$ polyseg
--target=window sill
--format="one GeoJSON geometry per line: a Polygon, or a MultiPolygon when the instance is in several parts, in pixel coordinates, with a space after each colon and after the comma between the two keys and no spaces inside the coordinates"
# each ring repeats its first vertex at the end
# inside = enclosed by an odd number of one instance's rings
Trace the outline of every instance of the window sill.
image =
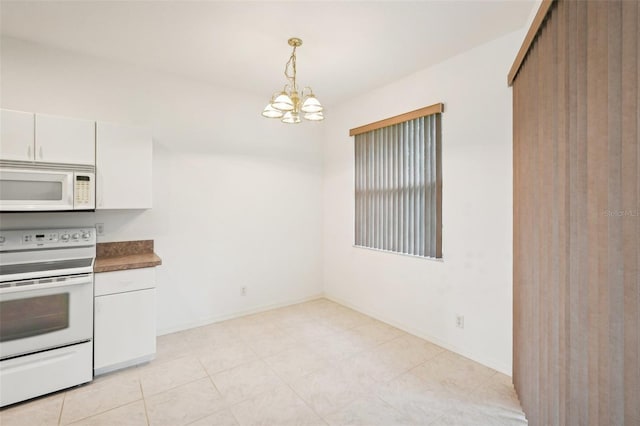
{"type": "Polygon", "coordinates": [[[392,251],[380,249],[373,248],[352,244],[352,247],[358,249],[362,249],[375,252],[392,254],[393,255],[397,255],[407,257],[424,260],[429,261],[433,261],[441,263],[445,262],[444,261],[444,255],[442,258],[428,257],[421,256],[417,255],[403,253],[392,251]]]}

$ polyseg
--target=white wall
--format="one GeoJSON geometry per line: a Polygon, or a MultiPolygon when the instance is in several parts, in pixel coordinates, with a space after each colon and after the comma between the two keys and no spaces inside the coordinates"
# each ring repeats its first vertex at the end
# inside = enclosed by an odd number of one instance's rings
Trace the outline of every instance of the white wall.
{"type": "Polygon", "coordinates": [[[331,119],[326,122],[324,199],[324,289],[328,296],[511,375],[512,327],[512,161],[511,92],[506,83],[506,76],[522,40],[524,32],[518,31],[486,44],[332,109],[331,119]],[[442,119],[443,189],[443,260],[431,260],[373,251],[352,246],[354,197],[353,172],[353,141],[348,135],[348,129],[439,102],[446,104],[442,119]],[[464,330],[455,327],[456,314],[465,315],[464,330]]]}
{"type": "Polygon", "coordinates": [[[292,127],[264,119],[259,115],[270,93],[260,97],[81,55],[4,37],[1,46],[1,106],[5,108],[149,126],[153,131],[154,205],[152,210],[98,212],[94,213],[0,214],[0,227],[7,228],[105,224],[106,235],[98,241],[154,239],[156,250],[164,264],[157,269],[159,319],[159,333],[180,329],[264,307],[296,301],[322,294],[322,219],[322,157],[320,129],[314,122],[292,127]],[[248,286],[247,296],[240,296],[240,286],[248,286]]]}
{"type": "Polygon", "coordinates": [[[322,125],[286,126],[259,117],[265,98],[45,47],[9,38],[1,39],[1,107],[151,126],[154,137],[154,206],[153,210],[63,214],[0,214],[2,228],[106,223],[105,241],[151,238],[156,241],[156,250],[165,263],[158,269],[160,334],[263,307],[304,299],[322,293],[506,373],[511,374],[512,276],[511,94],[505,78],[525,31],[506,36],[329,110],[331,116],[322,125]],[[446,103],[443,118],[443,261],[435,261],[353,248],[353,145],[347,129],[438,102],[446,103]],[[457,313],[465,315],[465,330],[456,329],[454,321],[457,313]],[[239,296],[242,285],[248,286],[248,296],[239,296]]]}

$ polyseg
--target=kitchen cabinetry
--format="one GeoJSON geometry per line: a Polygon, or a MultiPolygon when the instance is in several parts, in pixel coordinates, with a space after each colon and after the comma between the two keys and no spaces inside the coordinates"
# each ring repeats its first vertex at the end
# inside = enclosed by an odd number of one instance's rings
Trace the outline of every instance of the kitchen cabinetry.
{"type": "Polygon", "coordinates": [[[91,165],[95,165],[95,122],[87,120],[54,116],[7,110],[2,109],[0,113],[1,119],[1,132],[0,159],[5,160],[12,160],[91,165]]]}
{"type": "Polygon", "coordinates": [[[95,122],[87,120],[36,114],[35,119],[35,161],[58,163],[84,164],[95,165],[95,122]]]}
{"type": "Polygon", "coordinates": [[[35,115],[31,113],[1,109],[0,114],[0,159],[5,160],[13,160],[32,161],[34,158],[35,136],[34,131],[35,115]]]}
{"type": "Polygon", "coordinates": [[[147,209],[152,207],[152,139],[150,130],[145,128],[98,122],[96,129],[96,141],[97,151],[96,156],[97,168],[96,209],[147,209]]]}
{"type": "Polygon", "coordinates": [[[155,356],[156,348],[155,268],[136,269],[99,273],[95,273],[94,374],[98,375],[152,360],[155,356]]]}

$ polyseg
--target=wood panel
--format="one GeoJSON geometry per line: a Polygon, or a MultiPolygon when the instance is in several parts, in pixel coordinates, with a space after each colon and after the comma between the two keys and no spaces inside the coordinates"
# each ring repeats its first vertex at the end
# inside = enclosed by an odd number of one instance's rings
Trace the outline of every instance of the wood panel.
{"type": "Polygon", "coordinates": [[[530,425],[640,425],[640,118],[639,105],[640,17],[638,1],[593,1],[557,0],[552,4],[532,40],[513,83],[514,142],[514,383],[530,425]]]}
{"type": "Polygon", "coordinates": [[[444,103],[438,103],[429,106],[395,116],[357,127],[357,128],[350,129],[349,136],[355,136],[364,133],[390,126],[418,118],[444,112],[444,103]]]}
{"type": "Polygon", "coordinates": [[[531,25],[526,35],[523,43],[509,72],[507,81],[509,86],[511,86],[530,48],[552,5],[554,0],[542,0],[531,25]]]}

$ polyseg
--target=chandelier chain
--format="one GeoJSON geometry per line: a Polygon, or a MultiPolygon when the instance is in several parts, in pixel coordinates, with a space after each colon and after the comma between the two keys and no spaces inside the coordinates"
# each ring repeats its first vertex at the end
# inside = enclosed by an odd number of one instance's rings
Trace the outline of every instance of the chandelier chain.
{"type": "Polygon", "coordinates": [[[297,91],[296,80],[296,46],[294,46],[292,53],[287,63],[286,62],[284,73],[287,80],[291,82],[292,86],[292,90],[297,91]],[[291,68],[292,74],[288,73],[291,68]]]}

